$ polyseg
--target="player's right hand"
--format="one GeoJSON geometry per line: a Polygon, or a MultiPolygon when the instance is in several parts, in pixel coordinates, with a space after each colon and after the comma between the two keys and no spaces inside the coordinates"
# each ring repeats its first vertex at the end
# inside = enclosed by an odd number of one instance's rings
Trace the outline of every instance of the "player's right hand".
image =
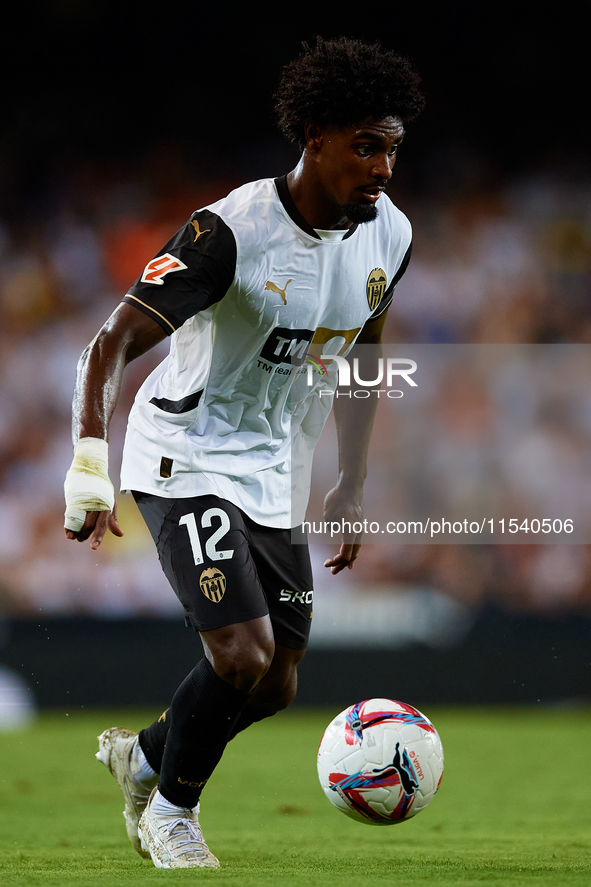
{"type": "Polygon", "coordinates": [[[102,542],[107,529],[115,536],[122,537],[124,534],[118,523],[116,512],[117,510],[115,502],[112,513],[108,511],[96,512],[87,512],[83,527],[78,531],[75,531],[65,528],[65,534],[68,539],[83,542],[90,538],[90,547],[94,550],[98,549],[102,542]]]}
{"type": "Polygon", "coordinates": [[[108,474],[108,446],[106,441],[100,438],[84,437],[77,442],[74,448],[74,458],[71,466],[67,473],[64,486],[66,507],[64,524],[67,538],[83,542],[90,537],[92,549],[98,548],[108,527],[114,535],[123,536],[116,519],[114,490],[108,474]]]}

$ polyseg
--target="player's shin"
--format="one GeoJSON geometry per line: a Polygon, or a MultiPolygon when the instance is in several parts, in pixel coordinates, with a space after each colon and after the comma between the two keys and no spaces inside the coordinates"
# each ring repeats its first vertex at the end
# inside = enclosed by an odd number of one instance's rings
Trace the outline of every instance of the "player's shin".
{"type": "Polygon", "coordinates": [[[247,702],[248,694],[235,688],[217,675],[208,660],[204,657],[177,690],[168,713],[169,725],[160,774],[159,791],[166,800],[180,807],[195,808],[204,786],[221,758],[234,724],[247,702]]]}

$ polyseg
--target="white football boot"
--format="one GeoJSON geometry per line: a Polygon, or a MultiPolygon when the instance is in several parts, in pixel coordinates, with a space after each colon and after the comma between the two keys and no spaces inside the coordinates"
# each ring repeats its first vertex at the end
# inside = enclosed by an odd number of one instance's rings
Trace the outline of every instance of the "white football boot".
{"type": "Polygon", "coordinates": [[[108,768],[120,786],[125,799],[124,815],[128,837],[135,850],[144,858],[150,858],[150,854],[142,849],[138,833],[138,825],[140,818],[146,807],[151,790],[159,777],[155,775],[151,785],[141,782],[137,778],[138,764],[133,753],[138,733],[124,728],[115,727],[105,730],[98,738],[100,748],[95,757],[108,768]]]}
{"type": "Polygon", "coordinates": [[[179,812],[163,814],[155,812],[151,807],[158,789],[154,789],[139,823],[138,832],[142,848],[148,852],[157,868],[169,869],[174,868],[205,867],[219,868],[219,860],[209,850],[204,840],[198,819],[199,804],[193,808],[178,808],[179,812]]]}

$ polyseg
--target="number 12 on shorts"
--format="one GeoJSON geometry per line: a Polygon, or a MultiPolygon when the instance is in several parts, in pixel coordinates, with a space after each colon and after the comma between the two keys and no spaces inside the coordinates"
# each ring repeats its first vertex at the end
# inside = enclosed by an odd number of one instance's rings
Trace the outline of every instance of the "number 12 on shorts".
{"type": "MultiPolygon", "coordinates": [[[[212,518],[217,517],[220,521],[220,527],[205,541],[205,553],[210,560],[214,561],[231,558],[234,553],[233,549],[218,550],[215,545],[226,535],[230,528],[230,521],[226,512],[219,508],[211,508],[203,513],[201,520],[202,529],[212,527],[212,518]]],[[[181,516],[179,526],[186,525],[195,565],[198,566],[204,562],[203,550],[196,519],[194,512],[181,516]]]]}

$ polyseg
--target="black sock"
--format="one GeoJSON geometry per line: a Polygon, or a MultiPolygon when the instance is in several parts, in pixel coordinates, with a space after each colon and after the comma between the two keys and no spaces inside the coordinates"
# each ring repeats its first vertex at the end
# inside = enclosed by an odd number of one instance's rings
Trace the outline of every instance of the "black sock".
{"type": "Polygon", "coordinates": [[[234,723],[227,741],[229,741],[252,724],[262,720],[275,714],[275,712],[268,712],[262,709],[254,707],[250,705],[246,705],[234,723]]]}
{"type": "Polygon", "coordinates": [[[181,685],[175,694],[166,718],[170,723],[160,771],[159,790],[166,799],[177,806],[194,807],[197,803],[203,787],[211,775],[222,755],[233,727],[248,699],[248,694],[235,688],[217,675],[208,660],[203,658],[181,685]]]}
{"type": "MultiPolygon", "coordinates": [[[[159,774],[161,770],[165,744],[170,724],[169,708],[162,715],[147,728],[139,732],[139,743],[149,764],[155,772],[159,774]]],[[[228,737],[228,741],[232,740],[236,735],[246,729],[251,725],[275,714],[247,704],[241,712],[234,724],[228,737]]]]}
{"type": "Polygon", "coordinates": [[[148,763],[156,773],[160,774],[162,763],[162,759],[170,722],[169,713],[171,709],[166,709],[160,717],[147,728],[140,731],[139,736],[139,743],[148,763]]]}

